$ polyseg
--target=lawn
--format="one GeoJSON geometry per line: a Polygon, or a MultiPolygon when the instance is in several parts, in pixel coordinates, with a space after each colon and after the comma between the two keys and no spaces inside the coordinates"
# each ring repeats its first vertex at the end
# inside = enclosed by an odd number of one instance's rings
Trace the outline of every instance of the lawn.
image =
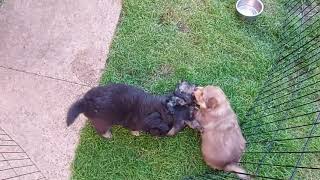
{"type": "MultiPolygon", "coordinates": [[[[257,94],[266,74],[277,54],[275,49],[280,33],[283,8],[280,1],[265,0],[265,11],[257,21],[250,23],[246,23],[240,20],[235,13],[235,0],[180,0],[176,1],[164,0],[146,0],[142,1],[130,0],[124,0],[122,13],[119,24],[106,65],[106,70],[101,79],[101,85],[110,82],[120,82],[138,86],[156,94],[164,94],[172,91],[179,80],[184,79],[199,85],[215,84],[222,87],[229,99],[240,120],[245,121],[245,113],[249,108],[257,94]]],[[[138,137],[131,136],[127,130],[117,127],[113,128],[113,140],[105,140],[97,135],[89,123],[81,132],[81,138],[73,165],[73,179],[110,179],[114,180],[119,179],[166,179],[180,179],[186,176],[204,173],[208,168],[202,160],[200,152],[199,134],[187,128],[175,137],[157,138],[146,135],[138,137]]]]}

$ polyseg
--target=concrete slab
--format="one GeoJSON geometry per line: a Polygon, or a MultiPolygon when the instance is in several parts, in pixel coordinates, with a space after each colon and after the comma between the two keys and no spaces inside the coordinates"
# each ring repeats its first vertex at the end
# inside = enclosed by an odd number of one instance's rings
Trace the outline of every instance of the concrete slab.
{"type": "Polygon", "coordinates": [[[101,71],[104,67],[108,50],[118,19],[120,12],[121,4],[121,0],[94,0],[90,1],[84,0],[79,0],[75,1],[69,0],[45,0],[47,1],[31,0],[26,1],[18,0],[9,0],[4,2],[0,10],[0,56],[1,58],[0,65],[17,69],[21,69],[40,74],[68,80],[90,84],[94,84],[100,76],[101,71]]]}
{"type": "MultiPolygon", "coordinates": [[[[67,129],[65,121],[66,111],[73,100],[77,98],[89,88],[77,85],[70,85],[70,83],[63,82],[1,68],[0,69],[0,83],[1,87],[0,92],[1,99],[0,104],[0,125],[27,153],[48,179],[68,179],[70,170],[70,165],[74,156],[74,152],[78,141],[81,127],[85,121],[77,121],[74,126],[67,129]]],[[[16,153],[2,153],[7,160],[14,159],[23,159],[27,157],[19,147],[13,146],[3,146],[0,150],[0,152],[18,152],[16,153]]],[[[35,171],[34,167],[29,166],[16,169],[17,175],[24,174],[35,171]]],[[[16,166],[16,162],[11,162],[11,166],[16,166]]]]}
{"type": "Polygon", "coordinates": [[[7,170],[2,170],[0,171],[0,175],[1,179],[7,179],[12,177],[16,175],[14,171],[11,169],[7,170]]]}
{"type": "Polygon", "coordinates": [[[11,169],[11,168],[8,162],[6,161],[0,161],[0,171],[6,170],[7,169],[11,169]]]}
{"type": "Polygon", "coordinates": [[[0,108],[0,127],[5,130],[0,132],[0,160],[3,168],[8,165],[12,168],[0,173],[0,179],[17,176],[21,176],[15,179],[27,179],[40,178],[42,173],[49,179],[68,179],[70,175],[70,167],[79,137],[80,130],[85,120],[78,121],[71,127],[66,129],[65,118],[67,109],[72,102],[88,90],[89,86],[96,85],[104,67],[107,55],[121,10],[121,0],[93,0],[89,1],[83,0],[74,1],[68,0],[57,1],[53,0],[41,1],[31,0],[27,1],[11,0],[3,3],[0,7],[0,108]],[[21,153],[21,149],[15,145],[20,145],[27,154],[21,153]],[[37,167],[40,169],[41,173],[36,171],[37,167]],[[29,163],[35,161],[35,165],[29,163]]]}

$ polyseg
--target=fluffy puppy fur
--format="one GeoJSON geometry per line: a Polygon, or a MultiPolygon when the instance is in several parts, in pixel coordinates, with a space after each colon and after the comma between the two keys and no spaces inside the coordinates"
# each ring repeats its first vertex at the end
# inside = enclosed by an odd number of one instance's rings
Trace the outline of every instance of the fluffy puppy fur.
{"type": "Polygon", "coordinates": [[[201,146],[203,157],[207,165],[208,165],[212,168],[236,173],[240,179],[250,179],[250,176],[245,175],[246,171],[238,165],[238,164],[245,149],[245,144],[246,142],[241,132],[236,115],[232,109],[227,98],[224,93],[219,87],[211,86],[205,86],[207,87],[197,89],[194,93],[196,101],[200,108],[196,113],[195,118],[199,122],[203,129],[201,136],[202,145],[201,146]]]}
{"type": "Polygon", "coordinates": [[[79,114],[83,113],[92,123],[98,133],[107,138],[112,138],[111,130],[112,125],[120,125],[132,131],[132,135],[139,135],[139,131],[144,131],[156,136],[165,136],[172,127],[174,122],[172,116],[168,111],[166,105],[166,97],[162,96],[154,96],[138,88],[129,85],[121,84],[108,84],[110,85],[97,87],[93,88],[86,93],[83,98],[74,103],[70,108],[67,115],[67,126],[71,125],[75,120],[79,114]]]}
{"type": "Polygon", "coordinates": [[[185,81],[183,81],[177,85],[175,90],[173,94],[169,95],[167,101],[167,107],[169,111],[173,116],[175,122],[172,128],[168,133],[167,135],[172,136],[176,134],[184,128],[186,123],[189,127],[190,127],[194,129],[198,129],[200,128],[200,124],[194,119],[194,115],[195,103],[193,93],[197,87],[193,84],[189,83],[185,81]]]}

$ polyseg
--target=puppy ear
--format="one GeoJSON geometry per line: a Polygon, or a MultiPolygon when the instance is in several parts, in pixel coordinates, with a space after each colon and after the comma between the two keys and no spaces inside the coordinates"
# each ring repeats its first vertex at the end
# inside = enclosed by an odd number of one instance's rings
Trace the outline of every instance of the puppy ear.
{"type": "Polygon", "coordinates": [[[206,109],[207,107],[206,103],[203,98],[203,91],[201,89],[197,89],[193,94],[196,100],[196,102],[200,107],[201,108],[206,109]]]}
{"type": "Polygon", "coordinates": [[[213,97],[212,97],[208,99],[206,103],[207,108],[213,109],[214,108],[218,105],[217,99],[213,97]]]}
{"type": "Polygon", "coordinates": [[[194,91],[193,95],[199,103],[199,100],[200,102],[202,95],[203,97],[203,93],[201,89],[198,89],[194,91]]]}

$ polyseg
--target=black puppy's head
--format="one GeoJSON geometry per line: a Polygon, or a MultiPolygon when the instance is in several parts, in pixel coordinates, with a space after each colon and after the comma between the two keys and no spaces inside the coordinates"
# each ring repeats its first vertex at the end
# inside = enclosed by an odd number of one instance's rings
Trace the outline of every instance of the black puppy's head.
{"type": "MultiPolygon", "coordinates": [[[[182,99],[183,99],[186,104],[191,105],[194,101],[193,93],[196,89],[196,85],[190,83],[186,81],[182,81],[182,82],[178,84],[175,90],[174,95],[182,99]]],[[[183,105],[185,104],[180,104],[183,105]]]]}
{"type": "Polygon", "coordinates": [[[168,132],[168,135],[174,135],[178,132],[183,128],[185,124],[192,128],[197,129],[201,126],[199,124],[194,118],[194,112],[196,104],[195,103],[193,94],[196,89],[196,85],[189,83],[185,81],[181,81],[177,86],[173,94],[169,96],[167,103],[167,108],[173,116],[175,121],[173,128],[168,132]]]}
{"type": "Polygon", "coordinates": [[[182,81],[177,85],[175,90],[174,93],[169,96],[167,100],[167,108],[171,114],[181,114],[179,115],[184,114],[184,119],[188,114],[188,118],[184,120],[187,120],[192,119],[193,109],[195,105],[194,101],[194,97],[193,94],[196,89],[196,85],[190,83],[186,81],[182,81]],[[183,113],[180,112],[183,111],[183,113]]]}

